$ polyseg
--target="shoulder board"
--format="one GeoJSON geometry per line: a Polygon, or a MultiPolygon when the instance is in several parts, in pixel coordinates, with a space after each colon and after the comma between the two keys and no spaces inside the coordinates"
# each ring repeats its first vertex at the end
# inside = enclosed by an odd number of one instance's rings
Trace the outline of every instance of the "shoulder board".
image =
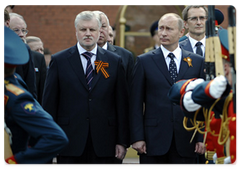
{"type": "Polygon", "coordinates": [[[23,93],[25,93],[25,91],[18,87],[13,84],[9,83],[11,84],[7,84],[6,87],[7,90],[17,96],[23,93]]]}
{"type": "Polygon", "coordinates": [[[153,47],[149,47],[149,48],[144,49],[144,53],[146,53],[154,49],[153,47]]]}

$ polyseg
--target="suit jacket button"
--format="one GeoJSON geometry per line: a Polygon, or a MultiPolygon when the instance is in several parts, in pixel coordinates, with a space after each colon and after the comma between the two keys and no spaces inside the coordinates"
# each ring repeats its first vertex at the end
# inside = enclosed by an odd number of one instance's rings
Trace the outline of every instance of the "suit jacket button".
{"type": "Polygon", "coordinates": [[[92,99],[89,99],[89,101],[90,103],[92,99]]]}

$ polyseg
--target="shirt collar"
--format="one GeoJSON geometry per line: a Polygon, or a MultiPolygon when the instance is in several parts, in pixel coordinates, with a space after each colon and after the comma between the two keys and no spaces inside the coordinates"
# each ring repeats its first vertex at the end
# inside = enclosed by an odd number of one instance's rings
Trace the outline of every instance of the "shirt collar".
{"type": "MultiPolygon", "coordinates": [[[[189,35],[189,40],[192,47],[192,49],[193,49],[198,41],[194,39],[190,36],[189,35]]],[[[204,38],[200,41],[205,48],[205,43],[206,37],[205,35],[204,38]]]]}
{"type": "Polygon", "coordinates": [[[107,50],[108,45],[107,41],[102,48],[106,50],[107,50]]]}
{"type": "Polygon", "coordinates": [[[162,48],[163,54],[165,58],[166,59],[169,53],[173,53],[178,61],[179,60],[181,59],[181,48],[179,46],[173,51],[172,52],[168,50],[162,45],[160,46],[161,50],[162,48]]]}
{"type": "MultiPolygon", "coordinates": [[[[78,49],[80,55],[81,54],[87,51],[87,50],[82,47],[78,41],[77,46],[78,49]]],[[[93,50],[92,48],[91,54],[92,52],[95,56],[97,53],[97,43],[95,47],[94,48],[93,50]]]]}

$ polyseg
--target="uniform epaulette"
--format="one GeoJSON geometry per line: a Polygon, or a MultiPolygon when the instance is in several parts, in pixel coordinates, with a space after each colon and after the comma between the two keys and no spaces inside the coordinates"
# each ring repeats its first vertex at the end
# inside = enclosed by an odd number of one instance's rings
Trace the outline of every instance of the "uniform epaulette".
{"type": "Polygon", "coordinates": [[[13,84],[9,83],[7,84],[6,85],[6,89],[10,92],[17,96],[23,93],[25,93],[25,91],[18,87],[13,84]]]}
{"type": "Polygon", "coordinates": [[[144,49],[144,53],[146,53],[152,50],[154,50],[154,48],[153,47],[149,47],[149,48],[144,49]]]}

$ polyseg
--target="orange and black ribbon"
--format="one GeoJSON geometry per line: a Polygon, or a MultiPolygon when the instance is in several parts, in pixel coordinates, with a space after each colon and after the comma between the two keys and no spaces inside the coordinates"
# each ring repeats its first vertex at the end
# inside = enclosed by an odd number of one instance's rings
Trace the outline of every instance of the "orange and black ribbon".
{"type": "Polygon", "coordinates": [[[95,61],[96,71],[98,75],[99,70],[100,72],[100,69],[106,79],[107,77],[108,79],[109,75],[105,69],[106,68],[110,67],[109,66],[109,63],[108,63],[101,61],[95,61]]]}

